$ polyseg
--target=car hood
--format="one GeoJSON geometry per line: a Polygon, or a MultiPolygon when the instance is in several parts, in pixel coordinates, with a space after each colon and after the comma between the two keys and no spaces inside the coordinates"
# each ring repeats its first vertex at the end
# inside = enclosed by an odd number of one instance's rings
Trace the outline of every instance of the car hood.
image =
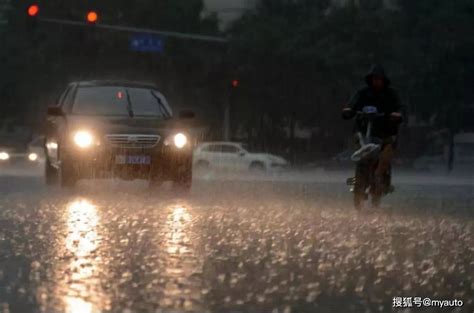
{"type": "Polygon", "coordinates": [[[107,117],[83,116],[76,115],[72,116],[68,116],[67,119],[68,127],[69,131],[82,130],[87,130],[101,134],[154,134],[167,135],[174,131],[180,126],[176,124],[176,121],[171,119],[166,120],[144,117],[136,117],[132,118],[128,117],[107,117]]]}

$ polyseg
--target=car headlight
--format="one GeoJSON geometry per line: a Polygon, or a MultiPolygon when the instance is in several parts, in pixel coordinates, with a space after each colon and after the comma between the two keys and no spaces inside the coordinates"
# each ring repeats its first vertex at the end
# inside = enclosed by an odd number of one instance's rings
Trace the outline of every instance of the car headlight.
{"type": "Polygon", "coordinates": [[[177,133],[173,138],[174,145],[179,149],[183,148],[187,143],[188,141],[187,136],[181,133],[177,133]]]}
{"type": "Polygon", "coordinates": [[[33,162],[37,160],[38,159],[38,155],[35,153],[31,153],[28,155],[28,159],[33,162]]]}
{"type": "Polygon", "coordinates": [[[86,148],[90,147],[93,143],[93,135],[88,131],[78,131],[74,134],[73,138],[74,142],[78,147],[82,148],[86,148]]]}
{"type": "Polygon", "coordinates": [[[8,153],[3,151],[1,152],[0,153],[0,159],[1,161],[5,161],[9,159],[10,157],[8,153]]]}
{"type": "Polygon", "coordinates": [[[46,142],[46,147],[48,150],[52,149],[50,150],[54,150],[58,149],[58,144],[55,142],[48,142],[47,144],[46,142]]]}

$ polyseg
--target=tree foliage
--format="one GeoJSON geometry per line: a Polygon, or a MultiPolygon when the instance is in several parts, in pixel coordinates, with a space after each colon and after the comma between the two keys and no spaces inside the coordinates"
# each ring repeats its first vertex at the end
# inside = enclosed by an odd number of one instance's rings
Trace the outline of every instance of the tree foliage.
{"type": "MultiPolygon", "coordinates": [[[[346,1],[346,5],[336,6],[332,0],[261,0],[256,9],[245,14],[228,32],[230,43],[227,47],[166,38],[164,54],[147,54],[132,52],[129,48],[129,34],[71,27],[41,24],[34,27],[25,23],[26,0],[12,1],[8,25],[0,34],[3,46],[0,52],[0,115],[26,112],[39,112],[54,101],[52,89],[60,90],[70,79],[109,78],[155,81],[171,99],[174,104],[202,108],[214,123],[216,135],[222,122],[222,108],[229,94],[230,79],[240,79],[239,88],[230,95],[234,130],[242,127],[259,142],[281,142],[283,127],[296,124],[313,126],[329,151],[340,150],[351,127],[339,120],[339,110],[363,82],[362,77],[373,62],[385,65],[409,113],[425,120],[435,120],[439,127],[467,127],[459,122],[463,105],[474,103],[474,56],[474,2],[470,0],[399,0],[391,7],[383,6],[386,1],[370,0],[346,1]]],[[[210,34],[218,33],[216,19],[202,19],[202,0],[139,0],[135,1],[115,0],[92,1],[39,0],[43,13],[53,17],[81,20],[88,8],[98,9],[102,23],[129,25],[165,30],[210,34]]]]}
{"type": "Polygon", "coordinates": [[[444,1],[421,0],[417,1],[401,0],[393,7],[384,7],[382,1],[350,1],[344,6],[333,6],[332,1],[318,0],[272,0],[261,2],[256,11],[248,14],[235,24],[232,31],[234,59],[238,60],[238,67],[244,77],[248,78],[249,92],[261,96],[252,106],[267,106],[263,111],[296,112],[300,120],[340,133],[333,127],[340,124],[338,112],[353,91],[363,83],[361,79],[371,63],[383,63],[388,69],[395,86],[400,92],[409,112],[424,120],[435,116],[440,126],[448,126],[459,119],[462,105],[472,103],[474,98],[471,86],[474,82],[474,58],[472,54],[474,41],[474,2],[467,0],[444,1]],[[447,111],[451,117],[451,123],[445,119],[447,111]]]}

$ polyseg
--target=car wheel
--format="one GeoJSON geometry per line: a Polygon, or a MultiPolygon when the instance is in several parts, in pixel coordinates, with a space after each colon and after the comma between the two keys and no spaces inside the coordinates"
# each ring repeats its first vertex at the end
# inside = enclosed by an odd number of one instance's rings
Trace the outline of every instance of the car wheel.
{"type": "Polygon", "coordinates": [[[48,159],[46,159],[45,166],[45,181],[48,186],[56,185],[58,181],[58,171],[57,169],[53,167],[48,159]]]}
{"type": "Polygon", "coordinates": [[[75,186],[78,179],[77,174],[74,168],[71,163],[66,160],[62,160],[61,162],[60,173],[59,178],[60,176],[60,186],[63,187],[73,187],[75,186]]]}
{"type": "Polygon", "coordinates": [[[353,200],[355,209],[359,211],[364,207],[364,203],[367,199],[366,188],[367,190],[368,177],[368,173],[369,169],[366,165],[358,163],[356,166],[354,186],[354,195],[353,200]]]}
{"type": "Polygon", "coordinates": [[[187,192],[191,189],[192,183],[192,169],[190,166],[187,170],[179,174],[173,181],[173,187],[175,190],[187,192]]]}
{"type": "Polygon", "coordinates": [[[262,162],[258,161],[255,161],[251,163],[249,168],[251,172],[264,172],[266,170],[265,166],[262,162]]]}

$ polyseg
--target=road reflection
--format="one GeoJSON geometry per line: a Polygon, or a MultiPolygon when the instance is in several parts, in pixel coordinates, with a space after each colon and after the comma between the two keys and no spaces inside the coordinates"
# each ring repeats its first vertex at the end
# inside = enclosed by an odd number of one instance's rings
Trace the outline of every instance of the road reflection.
{"type": "Polygon", "coordinates": [[[65,268],[65,276],[61,281],[59,288],[64,296],[63,300],[66,313],[96,313],[101,312],[100,308],[104,308],[108,306],[100,289],[100,283],[98,274],[100,273],[101,257],[97,254],[97,250],[101,242],[101,238],[98,232],[98,227],[100,223],[100,218],[96,206],[84,199],[80,199],[70,203],[67,207],[66,220],[67,235],[65,239],[65,254],[70,256],[70,261],[65,268]]]}
{"type": "Polygon", "coordinates": [[[165,247],[166,251],[170,256],[183,254],[189,252],[189,248],[185,246],[189,241],[189,237],[186,231],[186,228],[189,223],[191,219],[191,215],[190,215],[185,207],[177,206],[172,208],[168,216],[167,225],[168,234],[167,239],[165,243],[165,247]]]}
{"type": "Polygon", "coordinates": [[[188,207],[181,205],[173,205],[168,208],[168,213],[164,233],[165,234],[163,263],[165,264],[165,276],[167,280],[164,290],[160,306],[166,308],[170,308],[183,310],[187,312],[197,312],[202,310],[201,289],[200,280],[193,278],[197,274],[202,273],[202,264],[195,251],[196,244],[192,231],[192,223],[193,217],[188,207]]]}

